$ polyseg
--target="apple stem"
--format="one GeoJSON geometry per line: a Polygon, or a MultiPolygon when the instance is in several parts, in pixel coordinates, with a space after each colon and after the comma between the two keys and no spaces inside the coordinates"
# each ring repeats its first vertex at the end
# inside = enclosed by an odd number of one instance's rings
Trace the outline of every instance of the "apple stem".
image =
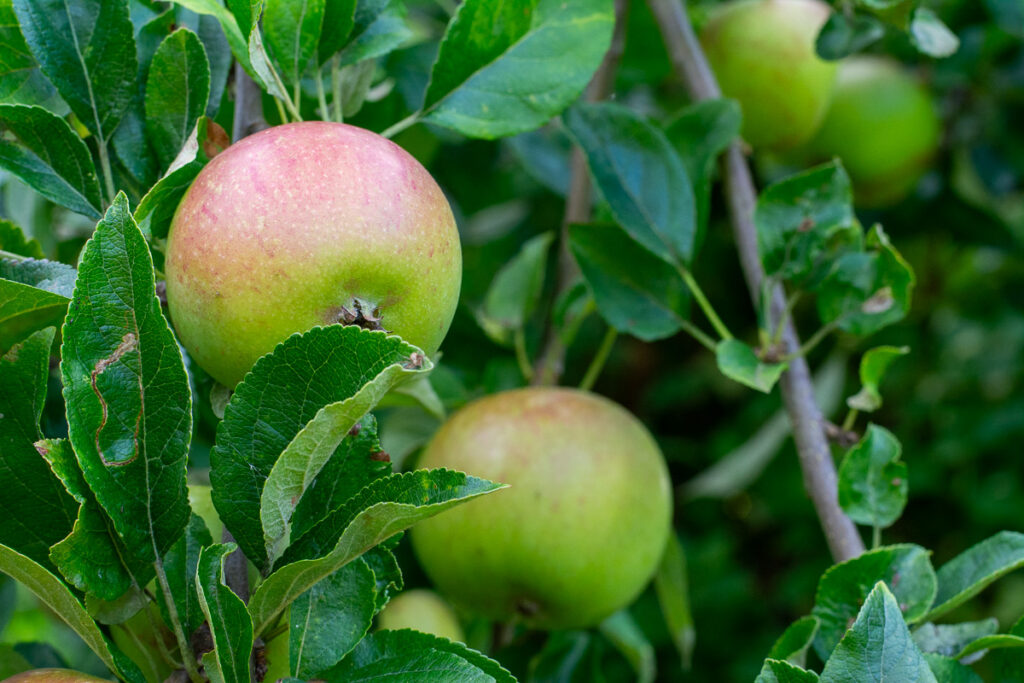
{"type": "MultiPolygon", "coordinates": [[[[806,488],[812,500],[833,558],[838,562],[859,556],[866,549],[855,525],[839,506],[836,469],[824,428],[824,417],[815,397],[808,366],[804,357],[796,357],[781,379],[781,391],[791,424],[806,488]]],[[[759,306],[761,285],[766,276],[760,260],[753,215],[757,194],[749,166],[740,145],[734,142],[725,152],[723,177],[725,193],[741,264],[754,305],[759,306]]],[[[682,81],[696,101],[719,98],[722,94],[699,43],[683,2],[679,0],[647,0],[663,38],[672,63],[682,81]]],[[[785,320],[782,338],[786,350],[800,349],[800,342],[791,320],[785,320]]],[[[770,297],[772,316],[780,319],[787,303],[780,287],[774,287],[770,297]]],[[[770,330],[773,321],[767,322],[770,330]]]]}
{"type": "Polygon", "coordinates": [[[331,69],[334,115],[334,120],[339,123],[343,123],[343,116],[342,77],[339,56],[334,56],[331,61],[331,69]]]}
{"type": "Polygon", "coordinates": [[[592,388],[602,371],[614,345],[618,335],[618,331],[613,327],[609,327],[582,380],[579,385],[580,390],[588,391],[592,388]]]}
{"type": "Polygon", "coordinates": [[[389,139],[400,132],[418,122],[421,112],[417,111],[404,118],[383,131],[381,136],[389,139]]]}
{"type": "Polygon", "coordinates": [[[317,72],[316,81],[317,93],[319,110],[319,114],[322,120],[326,121],[330,121],[329,111],[326,99],[326,95],[323,83],[323,70],[317,72]]]}
{"type": "Polygon", "coordinates": [[[689,289],[695,300],[722,340],[730,340],[734,337],[719,317],[708,299],[692,274],[687,268],[680,266],[678,272],[689,289]]]}

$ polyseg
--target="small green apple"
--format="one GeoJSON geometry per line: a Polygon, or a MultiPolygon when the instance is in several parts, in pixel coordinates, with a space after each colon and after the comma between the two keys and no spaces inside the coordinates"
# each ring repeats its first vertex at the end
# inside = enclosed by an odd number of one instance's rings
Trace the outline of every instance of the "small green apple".
{"type": "Polygon", "coordinates": [[[320,325],[339,323],[389,330],[433,355],[444,338],[456,309],[461,282],[461,250],[453,213],[443,193],[428,172],[406,151],[373,132],[340,123],[308,122],[278,126],[243,139],[214,158],[199,174],[176,211],[168,236],[165,265],[168,306],[180,340],[195,361],[222,384],[233,388],[258,359],[292,334],[320,325]]]}
{"type": "Polygon", "coordinates": [[[267,667],[266,672],[263,679],[264,683],[273,683],[283,678],[291,677],[289,654],[289,647],[290,629],[286,627],[281,633],[265,644],[264,657],[267,667]]]}
{"type": "Polygon", "coordinates": [[[37,669],[17,674],[4,680],[3,683],[110,683],[107,680],[72,670],[55,668],[37,669]]]}
{"type": "Polygon", "coordinates": [[[724,95],[739,101],[743,115],[742,135],[755,149],[784,150],[803,144],[814,136],[826,112],[834,82],[836,66],[817,57],[815,46],[816,38],[832,10],[820,0],[734,0],[717,8],[701,32],[700,41],[724,95]]]}
{"type": "Polygon", "coordinates": [[[189,483],[187,487],[190,506],[196,515],[202,518],[211,535],[213,543],[221,543],[223,534],[223,524],[214,506],[212,499],[212,489],[209,485],[193,483],[189,483]]]}
{"type": "Polygon", "coordinates": [[[519,619],[531,626],[547,629],[589,627],[633,601],[649,581],[661,557],[670,529],[672,505],[671,481],[658,446],[643,425],[622,407],[595,394],[563,388],[527,388],[488,396],[465,407],[442,426],[424,452],[420,467],[445,467],[511,485],[486,498],[470,502],[416,525],[411,532],[412,545],[426,573],[449,599],[470,611],[493,619],[519,619]]]}
{"type": "Polygon", "coordinates": [[[865,207],[876,207],[897,203],[915,187],[936,153],[941,137],[941,122],[928,90],[899,63],[889,59],[872,56],[859,56],[846,59],[840,66],[833,100],[822,126],[811,147],[821,158],[840,157],[854,184],[855,203],[865,207]]]}
{"type": "Polygon", "coordinates": [[[464,642],[465,636],[456,614],[449,604],[435,592],[424,589],[411,589],[403,592],[390,600],[385,608],[378,616],[378,628],[392,630],[411,629],[449,639],[453,641],[464,642]]]}

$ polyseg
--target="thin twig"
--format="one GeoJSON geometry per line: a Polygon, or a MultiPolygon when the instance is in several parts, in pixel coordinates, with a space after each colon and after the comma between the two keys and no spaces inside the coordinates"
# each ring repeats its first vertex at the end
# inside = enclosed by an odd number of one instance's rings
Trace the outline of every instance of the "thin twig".
{"type": "MultiPolygon", "coordinates": [[[[570,183],[560,235],[554,301],[571,286],[578,275],[578,268],[569,248],[569,226],[575,223],[585,223],[590,219],[591,199],[591,182],[584,155],[580,149],[574,147],[570,159],[570,183]]],[[[625,24],[629,0],[615,0],[615,27],[610,47],[584,94],[584,99],[590,103],[607,99],[614,91],[615,74],[625,46],[625,24]]],[[[563,371],[566,346],[549,314],[544,343],[533,374],[533,383],[539,385],[556,385],[563,371]]]]}
{"type": "MultiPolygon", "coordinates": [[[[854,524],[839,508],[836,472],[829,444],[824,434],[822,413],[815,399],[808,366],[804,357],[793,358],[781,381],[782,396],[791,422],[806,488],[813,502],[833,557],[838,563],[864,553],[864,544],[854,524]]],[[[749,166],[740,146],[734,143],[727,150],[723,161],[725,189],[741,264],[755,307],[765,274],[758,253],[753,215],[757,195],[749,166]]],[[[648,0],[675,68],[695,100],[721,97],[721,92],[706,60],[681,0],[648,0]]],[[[781,341],[785,350],[792,353],[801,347],[791,320],[785,320],[781,341]]],[[[782,289],[776,286],[771,299],[772,317],[777,321],[783,319],[786,303],[782,289]]]]}

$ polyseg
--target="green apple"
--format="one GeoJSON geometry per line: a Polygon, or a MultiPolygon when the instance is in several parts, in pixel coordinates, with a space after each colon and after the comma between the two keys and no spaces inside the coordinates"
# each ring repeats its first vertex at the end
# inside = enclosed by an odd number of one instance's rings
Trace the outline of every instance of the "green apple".
{"type": "Polygon", "coordinates": [[[936,153],[942,132],[940,119],[928,90],[899,63],[889,59],[871,56],[850,57],[841,64],[831,107],[811,148],[823,158],[839,156],[854,183],[855,202],[860,206],[875,207],[896,203],[915,187],[936,153]]]}
{"type": "Polygon", "coordinates": [[[592,626],[634,600],[647,584],[660,560],[670,529],[672,510],[671,481],[659,448],[645,426],[620,406],[594,394],[565,388],[536,387],[495,394],[469,404],[443,425],[425,450],[419,465],[428,468],[447,467],[511,486],[420,523],[410,532],[414,551],[433,582],[454,604],[492,619],[518,619],[533,627],[550,629],[592,626]]]}
{"type": "Polygon", "coordinates": [[[815,48],[816,37],[831,12],[829,6],[819,0],[735,0],[720,6],[701,31],[700,41],[724,95],[739,101],[743,115],[742,135],[755,149],[784,150],[804,144],[814,136],[827,110],[835,77],[836,65],[818,58],[815,48]]]}
{"type": "Polygon", "coordinates": [[[245,138],[214,158],[200,173],[177,208],[168,236],[165,267],[168,305],[179,339],[197,363],[223,385],[234,387],[257,360],[291,335],[317,326],[339,323],[389,330],[432,355],[445,337],[456,307],[461,283],[461,248],[451,208],[434,179],[414,158],[392,142],[372,132],[340,123],[307,122],[278,126],[245,138]]]}
{"type": "Polygon", "coordinates": [[[223,525],[212,501],[212,488],[208,485],[203,484],[189,483],[187,487],[190,506],[195,513],[202,518],[211,535],[213,543],[222,543],[223,525]]]}
{"type": "Polygon", "coordinates": [[[72,670],[55,668],[37,669],[17,674],[4,680],[3,683],[109,683],[107,680],[72,670]]]}
{"type": "Polygon", "coordinates": [[[273,683],[283,678],[291,677],[289,658],[289,637],[290,629],[286,627],[281,633],[265,644],[264,657],[267,669],[263,679],[264,683],[273,683]]]}
{"type": "Polygon", "coordinates": [[[453,641],[464,642],[465,636],[456,614],[449,604],[435,592],[424,589],[411,589],[403,592],[390,600],[385,608],[378,616],[378,628],[392,630],[411,629],[449,639],[453,641]]]}

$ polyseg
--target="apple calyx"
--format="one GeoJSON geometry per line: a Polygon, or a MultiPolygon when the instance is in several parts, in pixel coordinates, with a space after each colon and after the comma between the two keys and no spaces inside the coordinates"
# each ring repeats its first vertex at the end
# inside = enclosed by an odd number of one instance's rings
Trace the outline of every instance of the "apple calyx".
{"type": "Polygon", "coordinates": [[[338,322],[344,325],[356,325],[364,329],[377,330],[388,332],[381,324],[383,316],[380,307],[354,297],[350,308],[343,305],[339,307],[338,322]]]}

